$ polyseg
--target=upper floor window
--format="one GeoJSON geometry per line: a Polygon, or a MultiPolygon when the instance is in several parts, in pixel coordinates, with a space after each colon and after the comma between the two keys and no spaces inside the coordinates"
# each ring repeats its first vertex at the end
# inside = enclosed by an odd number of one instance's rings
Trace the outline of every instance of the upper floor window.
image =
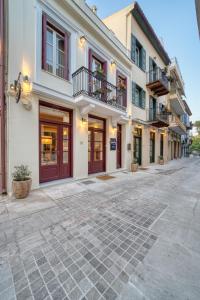
{"type": "Polygon", "coordinates": [[[142,45],[140,43],[133,34],[132,36],[131,34],[131,58],[135,63],[138,67],[139,67],[144,71],[146,71],[146,52],[142,45]]]}
{"type": "Polygon", "coordinates": [[[139,86],[134,82],[132,82],[132,103],[137,106],[141,108],[145,109],[146,103],[146,92],[139,86]]]}
{"type": "Polygon", "coordinates": [[[69,37],[68,33],[65,31],[52,21],[44,14],[43,17],[42,40],[42,68],[47,71],[62,78],[67,79],[69,74],[68,65],[69,55],[68,51],[69,37]]]}
{"type": "Polygon", "coordinates": [[[158,69],[157,65],[154,60],[150,57],[149,58],[149,79],[152,83],[152,81],[156,81],[158,78],[158,69]]]}

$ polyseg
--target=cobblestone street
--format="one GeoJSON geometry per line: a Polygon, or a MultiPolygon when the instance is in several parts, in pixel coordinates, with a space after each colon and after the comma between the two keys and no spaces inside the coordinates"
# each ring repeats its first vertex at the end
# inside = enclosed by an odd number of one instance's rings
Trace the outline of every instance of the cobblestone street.
{"type": "Polygon", "coordinates": [[[111,300],[118,299],[124,300],[143,299],[168,299],[185,300],[200,299],[200,208],[199,204],[200,194],[199,158],[176,160],[163,166],[152,166],[145,170],[141,170],[136,173],[122,172],[113,174],[114,178],[104,181],[92,177],[84,181],[67,183],[48,187],[32,192],[28,199],[20,200],[2,198],[0,202],[0,299],[35,299],[39,300],[46,299],[94,300],[103,299],[111,300]]]}

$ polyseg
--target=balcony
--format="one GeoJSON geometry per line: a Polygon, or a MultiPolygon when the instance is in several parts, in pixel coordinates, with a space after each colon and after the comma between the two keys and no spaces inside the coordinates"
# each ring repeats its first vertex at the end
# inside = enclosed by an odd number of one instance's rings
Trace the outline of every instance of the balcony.
{"type": "Polygon", "coordinates": [[[193,129],[193,125],[192,121],[190,121],[185,124],[187,130],[192,130],[193,129]]]}
{"type": "Polygon", "coordinates": [[[95,112],[103,113],[105,115],[115,116],[121,114],[126,116],[126,101],[127,101],[126,97],[127,92],[125,88],[119,88],[109,82],[105,79],[104,75],[98,72],[93,72],[84,67],[79,68],[72,76],[73,80],[73,96],[75,97],[75,101],[79,106],[92,105],[95,107],[95,112]]]}
{"type": "Polygon", "coordinates": [[[185,111],[185,107],[182,99],[181,92],[178,87],[172,85],[170,91],[170,103],[171,107],[176,114],[179,115],[183,115],[185,111]]]}
{"type": "Polygon", "coordinates": [[[169,128],[170,129],[176,133],[180,135],[182,135],[186,134],[186,127],[177,116],[172,116],[169,128]]]}
{"type": "Polygon", "coordinates": [[[168,79],[164,72],[158,67],[157,67],[154,69],[147,73],[147,82],[146,86],[156,95],[158,96],[162,96],[168,94],[169,92],[169,86],[168,79]]]}
{"type": "Polygon", "coordinates": [[[169,118],[170,112],[168,112],[164,106],[162,107],[156,107],[156,109],[150,109],[147,111],[148,115],[148,123],[153,126],[159,128],[168,127],[169,125],[169,118]]]}

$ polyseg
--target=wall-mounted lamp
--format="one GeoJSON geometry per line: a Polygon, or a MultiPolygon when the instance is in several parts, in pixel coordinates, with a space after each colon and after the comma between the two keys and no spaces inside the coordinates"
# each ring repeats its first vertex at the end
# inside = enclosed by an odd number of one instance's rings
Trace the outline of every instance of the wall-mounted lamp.
{"type": "Polygon", "coordinates": [[[81,49],[82,48],[83,48],[85,44],[86,40],[86,37],[85,36],[81,36],[79,41],[81,49]]]}
{"type": "Polygon", "coordinates": [[[87,124],[87,119],[83,118],[82,119],[82,123],[83,125],[87,124]]]}
{"type": "Polygon", "coordinates": [[[14,80],[14,83],[10,84],[10,88],[11,92],[15,95],[16,103],[18,103],[21,98],[21,95],[23,91],[27,94],[30,93],[30,81],[28,75],[25,75],[23,78],[23,82],[21,82],[21,78],[22,74],[23,73],[19,72],[17,80],[14,80]],[[22,86],[23,84],[23,88],[22,86]]]}
{"type": "Polygon", "coordinates": [[[113,60],[111,62],[111,67],[116,67],[116,62],[117,61],[113,60]]]}

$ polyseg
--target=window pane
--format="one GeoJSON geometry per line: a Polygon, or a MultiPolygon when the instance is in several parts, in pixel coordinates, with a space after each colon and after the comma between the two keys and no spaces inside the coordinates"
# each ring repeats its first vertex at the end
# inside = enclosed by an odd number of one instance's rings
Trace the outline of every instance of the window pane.
{"type": "Polygon", "coordinates": [[[91,126],[91,128],[102,129],[104,128],[104,121],[99,119],[89,117],[88,120],[88,125],[89,129],[91,126]]]}
{"type": "Polygon", "coordinates": [[[58,35],[56,37],[57,45],[57,49],[58,49],[64,52],[64,38],[58,35]]]}
{"type": "Polygon", "coordinates": [[[42,125],[41,128],[41,163],[43,166],[46,165],[53,165],[57,164],[57,127],[55,126],[42,125]]]}
{"type": "Polygon", "coordinates": [[[69,132],[68,128],[63,128],[63,163],[68,163],[68,155],[69,147],[68,149],[69,145],[69,132]]]}
{"type": "Polygon", "coordinates": [[[49,44],[47,44],[46,47],[46,57],[48,62],[52,62],[53,64],[53,46],[49,44]]]}
{"type": "Polygon", "coordinates": [[[103,143],[101,142],[96,142],[95,141],[94,146],[95,151],[103,151],[103,143]]]}
{"type": "Polygon", "coordinates": [[[48,28],[47,31],[47,37],[46,35],[47,43],[48,43],[52,45],[53,45],[53,31],[48,28]]]}
{"type": "Polygon", "coordinates": [[[94,141],[98,142],[102,142],[103,140],[103,133],[101,132],[94,132],[94,141]]]}
{"type": "Polygon", "coordinates": [[[42,106],[40,106],[40,119],[45,120],[61,122],[68,123],[70,122],[70,117],[69,112],[56,109],[48,107],[42,106]]]}

